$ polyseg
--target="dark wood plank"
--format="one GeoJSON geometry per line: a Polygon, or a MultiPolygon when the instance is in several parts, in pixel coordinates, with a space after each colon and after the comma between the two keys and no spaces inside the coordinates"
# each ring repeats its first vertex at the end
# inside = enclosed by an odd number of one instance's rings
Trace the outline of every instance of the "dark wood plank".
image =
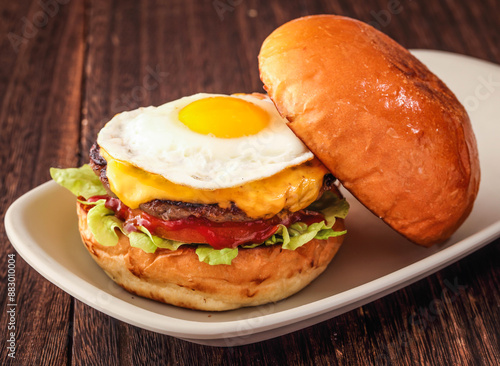
{"type": "MultiPolygon", "coordinates": [[[[48,170],[50,166],[74,166],[78,161],[79,148],[78,141],[80,118],[81,81],[84,45],[83,40],[82,4],[77,2],[52,8],[49,16],[37,1],[2,2],[2,33],[7,35],[0,44],[0,147],[0,155],[2,178],[0,189],[1,210],[0,221],[3,222],[6,207],[19,195],[49,179],[48,170]],[[18,43],[12,43],[16,36],[20,39],[18,43]]],[[[1,364],[63,364],[67,362],[72,340],[72,300],[70,296],[44,279],[24,262],[20,255],[15,256],[16,262],[15,275],[17,311],[15,319],[16,359],[9,358],[4,338],[7,334],[6,300],[6,287],[7,253],[16,253],[7,239],[2,225],[0,232],[0,244],[2,255],[0,259],[0,271],[2,280],[0,284],[0,298],[2,334],[1,364]]]]}

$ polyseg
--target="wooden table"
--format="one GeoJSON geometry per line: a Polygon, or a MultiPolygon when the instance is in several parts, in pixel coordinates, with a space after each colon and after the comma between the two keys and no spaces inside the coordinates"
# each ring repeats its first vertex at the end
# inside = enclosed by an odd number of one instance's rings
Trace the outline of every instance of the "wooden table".
{"type": "MultiPolygon", "coordinates": [[[[7,207],[19,196],[49,179],[49,166],[71,167],[87,162],[89,149],[103,123],[120,111],[148,105],[156,105],[201,91],[224,93],[262,91],[256,58],[262,41],[277,26],[291,19],[308,14],[333,13],[354,17],[376,26],[406,47],[445,50],[500,63],[500,4],[499,0],[462,1],[369,0],[357,1],[259,1],[253,0],[161,1],[21,0],[2,2],[0,6],[0,119],[1,159],[0,218],[2,222],[7,207]]],[[[2,226],[0,232],[0,294],[1,363],[29,365],[95,364],[100,365],[174,364],[179,365],[210,364],[258,364],[289,365],[347,364],[352,365],[379,364],[494,365],[500,361],[500,341],[499,240],[435,274],[384,298],[312,327],[260,343],[230,348],[202,346],[137,328],[107,316],[74,299],[38,274],[20,256],[16,255],[17,312],[16,359],[7,356],[7,326],[6,299],[8,254],[15,253],[2,226]],[[441,298],[447,281],[457,285],[457,296],[441,298]],[[409,319],[416,315],[425,327],[415,327],[409,319]]]]}

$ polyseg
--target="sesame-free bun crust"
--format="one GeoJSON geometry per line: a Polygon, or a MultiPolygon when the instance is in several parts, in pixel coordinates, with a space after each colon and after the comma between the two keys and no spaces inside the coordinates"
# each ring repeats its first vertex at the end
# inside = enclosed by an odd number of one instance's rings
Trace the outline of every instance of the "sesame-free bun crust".
{"type": "Polygon", "coordinates": [[[470,213],[479,187],[480,171],[476,142],[467,113],[447,86],[405,49],[391,39],[367,24],[348,18],[331,15],[304,17],[287,23],[276,30],[264,41],[259,56],[259,64],[262,82],[281,114],[289,120],[289,126],[357,199],[394,229],[416,243],[427,246],[446,240],[461,224],[470,213]]]}
{"type": "MultiPolygon", "coordinates": [[[[265,246],[249,249],[240,249],[237,257],[233,260],[231,265],[209,265],[198,260],[194,246],[185,245],[174,251],[159,248],[152,254],[130,246],[128,238],[117,230],[119,241],[116,246],[102,246],[96,241],[87,224],[87,212],[77,203],[80,233],[85,246],[97,264],[118,284],[129,292],[151,299],[186,308],[210,311],[220,311],[264,304],[281,300],[301,290],[323,272],[341,245],[344,236],[335,237],[325,240],[313,240],[294,251],[282,249],[281,245],[265,246]]],[[[344,230],[343,220],[337,219],[334,229],[339,231],[344,230]]]]}

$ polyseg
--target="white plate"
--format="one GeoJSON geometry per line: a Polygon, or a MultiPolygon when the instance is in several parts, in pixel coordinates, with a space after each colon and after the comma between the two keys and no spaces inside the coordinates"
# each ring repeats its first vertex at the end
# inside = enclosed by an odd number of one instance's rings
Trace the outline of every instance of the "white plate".
{"type": "Polygon", "coordinates": [[[467,255],[500,236],[500,142],[500,66],[466,57],[442,52],[420,50],[413,52],[447,83],[469,110],[478,142],[482,169],[481,188],[472,214],[447,243],[427,249],[412,244],[394,232],[349,195],[347,197],[352,207],[347,222],[349,233],[340,251],[324,274],[301,292],[283,301],[273,304],[219,313],[209,313],[178,308],[134,296],[115,285],[93,261],[82,245],[77,228],[74,196],[53,182],[46,183],[22,196],[8,210],[5,220],[7,234],[18,253],[34,268],[47,279],[84,303],[115,318],[139,327],[206,345],[229,346],[252,343],[295,331],[338,315],[388,294],[418,280],[467,255]]]}

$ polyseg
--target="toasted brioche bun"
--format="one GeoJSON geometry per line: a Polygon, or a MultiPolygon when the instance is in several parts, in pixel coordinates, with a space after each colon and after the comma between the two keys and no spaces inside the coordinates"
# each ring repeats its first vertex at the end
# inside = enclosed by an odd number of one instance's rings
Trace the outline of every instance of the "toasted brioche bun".
{"type": "Polygon", "coordinates": [[[456,230],[470,213],[479,188],[480,170],[476,142],[467,112],[446,85],[405,49],[387,36],[367,24],[348,18],[331,15],[303,17],[285,24],[273,32],[263,43],[259,57],[261,77],[266,89],[282,115],[288,119],[290,127],[296,134],[358,200],[398,232],[414,242],[425,246],[444,241],[456,230]]]}
{"type": "MultiPolygon", "coordinates": [[[[177,306],[198,310],[215,311],[227,310],[279,301],[301,290],[323,272],[338,250],[343,240],[343,235],[325,240],[313,240],[294,251],[282,249],[281,245],[263,246],[250,249],[241,249],[231,265],[210,265],[199,261],[194,246],[185,245],[174,251],[159,248],[152,254],[130,246],[128,238],[118,230],[119,241],[116,246],[102,246],[95,239],[87,224],[87,214],[82,204],[77,203],[80,233],[85,246],[98,265],[103,268],[109,277],[126,290],[137,295],[177,306]]],[[[337,219],[334,229],[338,231],[344,230],[343,219],[337,219]]]]}

